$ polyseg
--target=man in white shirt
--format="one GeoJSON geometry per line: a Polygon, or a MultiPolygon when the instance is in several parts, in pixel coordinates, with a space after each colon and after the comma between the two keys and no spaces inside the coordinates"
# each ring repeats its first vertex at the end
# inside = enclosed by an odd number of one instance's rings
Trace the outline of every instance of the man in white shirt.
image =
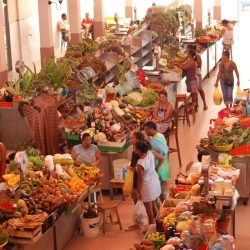
{"type": "Polygon", "coordinates": [[[65,13],[61,15],[62,19],[58,24],[58,26],[62,36],[62,38],[65,42],[69,43],[70,39],[70,28],[69,23],[67,19],[67,15],[65,13]]]}

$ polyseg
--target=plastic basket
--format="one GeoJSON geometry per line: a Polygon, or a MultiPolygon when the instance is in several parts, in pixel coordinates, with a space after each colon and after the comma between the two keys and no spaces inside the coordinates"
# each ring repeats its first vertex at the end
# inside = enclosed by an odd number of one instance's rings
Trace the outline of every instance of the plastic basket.
{"type": "MultiPolygon", "coordinates": [[[[144,237],[144,239],[147,239],[153,242],[155,246],[156,247],[157,247],[163,243],[167,241],[165,240],[152,240],[148,239],[148,236],[153,233],[147,233],[144,237]]],[[[165,236],[165,232],[160,232],[159,234],[160,236],[163,235],[165,236]]]]}
{"type": "Polygon", "coordinates": [[[13,107],[13,102],[0,102],[0,107],[2,108],[6,108],[13,107]]]}

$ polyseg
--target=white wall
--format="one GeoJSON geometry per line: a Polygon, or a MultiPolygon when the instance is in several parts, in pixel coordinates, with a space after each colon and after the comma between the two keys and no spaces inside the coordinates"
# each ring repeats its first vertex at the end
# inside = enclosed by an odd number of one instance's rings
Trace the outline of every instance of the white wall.
{"type": "Polygon", "coordinates": [[[238,9],[239,4],[239,0],[230,0],[230,4],[229,5],[229,0],[221,0],[222,14],[222,21],[223,19],[232,20],[239,20],[239,7],[238,9]]]}
{"type": "Polygon", "coordinates": [[[37,0],[25,0],[29,7],[23,4],[23,0],[12,0],[8,2],[9,19],[10,35],[11,44],[12,60],[13,69],[15,68],[15,64],[17,60],[23,60],[30,68],[33,64],[33,61],[38,67],[40,63],[40,38],[38,16],[38,4],[37,0]]]}
{"type": "Polygon", "coordinates": [[[89,13],[91,18],[93,18],[94,14],[93,0],[81,0],[81,18],[83,19],[85,17],[85,13],[89,12],[87,13],[89,13]]]}

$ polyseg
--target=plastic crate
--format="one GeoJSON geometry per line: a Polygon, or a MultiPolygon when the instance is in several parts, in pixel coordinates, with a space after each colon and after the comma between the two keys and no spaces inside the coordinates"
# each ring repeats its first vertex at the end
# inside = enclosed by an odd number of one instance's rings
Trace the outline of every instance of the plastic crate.
{"type": "Polygon", "coordinates": [[[130,143],[125,143],[123,146],[119,147],[104,145],[98,145],[98,149],[101,151],[106,152],[112,152],[121,153],[125,151],[130,145],[130,143]]]}
{"type": "Polygon", "coordinates": [[[71,134],[67,134],[67,139],[69,147],[72,147],[81,143],[81,140],[80,135],[71,134]]]}
{"type": "Polygon", "coordinates": [[[6,108],[13,107],[13,102],[0,102],[0,108],[6,108]]]}

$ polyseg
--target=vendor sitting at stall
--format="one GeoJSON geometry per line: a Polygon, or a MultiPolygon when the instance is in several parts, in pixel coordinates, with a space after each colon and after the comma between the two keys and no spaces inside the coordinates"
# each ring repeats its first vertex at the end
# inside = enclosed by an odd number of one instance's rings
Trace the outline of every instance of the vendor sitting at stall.
{"type": "Polygon", "coordinates": [[[74,161],[74,165],[79,166],[82,164],[85,164],[93,167],[98,165],[99,164],[101,160],[101,156],[100,152],[97,148],[97,146],[92,144],[92,139],[90,135],[91,134],[86,133],[82,135],[82,144],[77,145],[73,147],[72,153],[72,157],[74,161]]]}
{"type": "Polygon", "coordinates": [[[85,32],[84,36],[86,37],[84,38],[89,38],[89,35],[91,35],[91,38],[94,39],[94,34],[93,23],[93,19],[90,18],[90,14],[88,12],[87,14],[86,12],[85,17],[82,21],[81,26],[82,24],[82,30],[86,31],[85,32]]]}
{"type": "Polygon", "coordinates": [[[2,177],[5,173],[6,167],[6,149],[3,143],[0,142],[0,181],[4,180],[2,178],[2,177]]]}
{"type": "Polygon", "coordinates": [[[157,130],[161,133],[166,133],[169,128],[170,130],[172,123],[172,118],[173,106],[168,100],[167,93],[166,91],[162,91],[160,92],[159,93],[159,99],[155,106],[154,112],[153,114],[153,118],[157,125],[157,130]]]}

